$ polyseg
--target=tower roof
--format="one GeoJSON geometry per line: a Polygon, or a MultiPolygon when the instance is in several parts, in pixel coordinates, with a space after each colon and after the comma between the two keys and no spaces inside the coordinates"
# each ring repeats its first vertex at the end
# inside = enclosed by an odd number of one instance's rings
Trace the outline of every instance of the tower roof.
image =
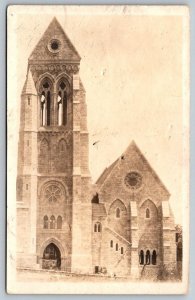
{"type": "Polygon", "coordinates": [[[32,52],[29,58],[29,62],[35,61],[52,61],[59,60],[73,62],[78,62],[80,61],[80,57],[77,51],[66,34],[56,18],[53,18],[53,19],[49,25],[45,32],[32,52]]]}
{"type": "Polygon", "coordinates": [[[37,93],[35,86],[34,81],[32,77],[31,71],[29,70],[28,70],[25,82],[23,87],[22,94],[32,94],[36,95],[37,93]]]}

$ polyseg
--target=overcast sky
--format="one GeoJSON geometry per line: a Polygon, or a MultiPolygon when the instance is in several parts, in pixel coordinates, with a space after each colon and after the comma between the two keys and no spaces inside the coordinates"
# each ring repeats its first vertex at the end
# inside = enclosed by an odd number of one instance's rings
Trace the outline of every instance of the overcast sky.
{"type": "Polygon", "coordinates": [[[32,15],[24,14],[22,10],[20,15],[16,18],[15,35],[12,39],[13,44],[17,43],[16,51],[14,55],[13,61],[17,59],[17,76],[18,80],[12,107],[20,101],[20,94],[25,80],[28,57],[55,15],[82,58],[80,69],[80,75],[86,91],[88,110],[88,128],[90,136],[89,149],[90,153],[89,162],[93,183],[97,179],[104,169],[123,153],[133,139],[171,193],[170,203],[177,222],[181,222],[182,204],[182,111],[182,16],[141,15],[129,12],[125,8],[123,14],[116,10],[108,9],[107,14],[93,8],[84,10],[84,14],[80,15],[77,10],[58,8],[54,10],[50,8],[46,12],[42,9],[31,9],[32,15]],[[94,141],[99,142],[93,146],[94,141]]]}

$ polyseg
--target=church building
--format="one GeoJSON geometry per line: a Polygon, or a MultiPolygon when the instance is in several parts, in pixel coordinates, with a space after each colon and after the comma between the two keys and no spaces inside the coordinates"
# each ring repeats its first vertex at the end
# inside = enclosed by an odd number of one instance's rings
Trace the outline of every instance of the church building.
{"type": "Polygon", "coordinates": [[[21,96],[20,124],[18,150],[17,191],[17,268],[24,268],[52,270],[83,274],[114,274],[118,276],[128,276],[132,278],[148,277],[156,278],[163,266],[170,270],[176,263],[175,225],[173,215],[169,203],[170,194],[133,140],[124,153],[110,166],[106,168],[95,184],[92,184],[88,165],[88,145],[87,108],[85,98],[85,90],[79,75],[79,68],[81,58],[58,21],[54,18],[29,57],[26,79],[21,96]]]}

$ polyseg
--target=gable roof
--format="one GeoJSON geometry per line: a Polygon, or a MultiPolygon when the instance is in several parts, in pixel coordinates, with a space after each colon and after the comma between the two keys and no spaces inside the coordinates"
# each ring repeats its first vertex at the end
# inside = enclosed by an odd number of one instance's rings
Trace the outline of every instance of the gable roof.
{"type": "Polygon", "coordinates": [[[79,62],[81,58],[74,46],[71,42],[67,35],[64,31],[60,24],[55,17],[54,17],[43,35],[35,47],[30,56],[29,59],[30,62],[39,60],[44,61],[49,61],[62,60],[66,61],[79,62]],[[49,42],[53,39],[54,40],[59,40],[60,42],[60,48],[59,52],[56,52],[55,55],[49,51],[48,46],[49,42]]]}
{"type": "Polygon", "coordinates": [[[113,170],[120,162],[123,156],[124,158],[126,154],[132,150],[133,150],[139,155],[142,160],[147,166],[153,176],[156,180],[169,196],[170,196],[170,194],[168,190],[162,182],[158,175],[157,174],[151,166],[148,161],[143,154],[134,141],[131,141],[130,145],[127,148],[123,154],[113,163],[107,168],[104,170],[102,174],[98,179],[96,183],[99,187],[104,183],[109,176],[113,170]]]}

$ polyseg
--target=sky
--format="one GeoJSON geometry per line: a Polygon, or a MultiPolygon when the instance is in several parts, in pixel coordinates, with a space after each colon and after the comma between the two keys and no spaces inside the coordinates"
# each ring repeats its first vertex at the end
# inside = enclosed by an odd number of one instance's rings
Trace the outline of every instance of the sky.
{"type": "MultiPolygon", "coordinates": [[[[28,58],[34,48],[54,16],[58,19],[66,33],[81,56],[80,76],[86,91],[86,98],[88,110],[89,150],[89,163],[93,183],[100,176],[104,169],[123,153],[133,139],[153,168],[157,173],[171,194],[170,203],[177,223],[181,223],[184,194],[182,169],[185,164],[184,147],[186,129],[184,125],[185,118],[184,113],[184,74],[183,61],[184,57],[183,28],[183,21],[180,15],[163,14],[139,13],[127,8],[97,8],[91,7],[78,9],[66,8],[59,6],[54,10],[50,8],[38,10],[32,7],[29,16],[23,8],[18,14],[14,13],[9,17],[14,19],[14,35],[9,38],[13,56],[10,56],[10,63],[14,65],[7,74],[12,78],[14,96],[9,107],[9,112],[12,116],[13,121],[9,131],[11,136],[19,122],[19,110],[20,96],[26,75],[28,58]]],[[[14,139],[17,146],[18,135],[14,139]]]]}

